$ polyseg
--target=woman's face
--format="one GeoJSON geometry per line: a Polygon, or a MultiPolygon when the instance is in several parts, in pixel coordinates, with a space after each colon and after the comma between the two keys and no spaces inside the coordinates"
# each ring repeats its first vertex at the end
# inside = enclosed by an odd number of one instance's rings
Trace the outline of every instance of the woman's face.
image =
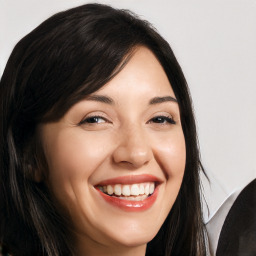
{"type": "Polygon", "coordinates": [[[71,218],[75,233],[78,241],[87,247],[100,246],[136,246],[146,244],[156,235],[171,209],[179,191],[184,173],[185,163],[185,142],[180,119],[179,107],[175,99],[175,95],[163,69],[151,51],[144,47],[139,47],[135,52],[123,70],[102,88],[71,107],[64,117],[57,122],[43,124],[40,128],[42,142],[49,168],[49,173],[46,181],[54,195],[71,218]]]}

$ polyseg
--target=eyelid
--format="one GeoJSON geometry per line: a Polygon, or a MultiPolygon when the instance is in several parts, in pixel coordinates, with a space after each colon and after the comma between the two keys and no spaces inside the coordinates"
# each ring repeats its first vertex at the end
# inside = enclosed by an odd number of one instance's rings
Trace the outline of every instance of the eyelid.
{"type": "MultiPolygon", "coordinates": [[[[82,118],[82,119],[79,123],[78,125],[81,125],[86,123],[86,119],[87,120],[91,118],[99,118],[103,119],[106,123],[111,123],[111,121],[102,114],[92,113],[89,114],[82,118]]],[[[95,123],[89,123],[87,124],[92,124],[92,125],[95,123]]]]}
{"type": "MultiPolygon", "coordinates": [[[[167,113],[157,113],[159,114],[155,114],[147,123],[153,123],[153,120],[157,118],[164,118],[167,122],[169,125],[176,124],[176,122],[171,114],[167,113]]],[[[156,124],[164,125],[164,123],[157,123],[156,121],[156,124]]]]}

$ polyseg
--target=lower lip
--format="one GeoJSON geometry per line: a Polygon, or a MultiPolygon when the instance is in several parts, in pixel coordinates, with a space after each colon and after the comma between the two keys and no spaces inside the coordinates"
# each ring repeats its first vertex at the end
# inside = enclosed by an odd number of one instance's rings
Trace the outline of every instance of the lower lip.
{"type": "Polygon", "coordinates": [[[144,211],[148,209],[153,205],[156,200],[158,193],[158,187],[156,187],[153,194],[144,200],[140,201],[133,201],[122,199],[117,198],[119,197],[110,196],[104,193],[97,188],[97,190],[103,198],[104,199],[109,203],[114,206],[122,209],[123,210],[131,212],[135,212],[144,211]]]}

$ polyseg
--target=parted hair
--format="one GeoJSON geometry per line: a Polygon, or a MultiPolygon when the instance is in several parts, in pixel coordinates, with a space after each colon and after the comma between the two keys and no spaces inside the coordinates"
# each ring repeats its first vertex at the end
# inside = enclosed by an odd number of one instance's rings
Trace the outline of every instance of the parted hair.
{"type": "Polygon", "coordinates": [[[186,164],[184,178],[177,198],[167,218],[155,238],[148,243],[146,255],[191,256],[201,256],[206,255],[204,232],[201,209],[199,172],[202,171],[191,99],[188,87],[182,71],[169,45],[147,21],[141,19],[130,11],[115,9],[107,5],[95,4],[86,4],[54,15],[41,24],[17,43],[10,56],[0,82],[0,243],[5,250],[14,256],[42,255],[55,256],[75,255],[74,240],[68,219],[60,212],[58,204],[52,197],[44,180],[37,182],[35,178],[38,172],[47,172],[47,164],[37,131],[38,124],[60,119],[70,107],[103,86],[115,76],[128,61],[128,57],[137,46],[144,46],[150,49],[162,65],[172,87],[179,105],[182,125],[186,144],[186,164]]]}

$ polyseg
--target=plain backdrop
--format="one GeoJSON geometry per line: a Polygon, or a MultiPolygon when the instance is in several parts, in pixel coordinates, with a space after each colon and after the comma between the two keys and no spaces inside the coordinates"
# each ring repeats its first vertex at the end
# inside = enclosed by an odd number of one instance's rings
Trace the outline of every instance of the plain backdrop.
{"type": "MultiPolygon", "coordinates": [[[[255,97],[256,89],[256,0],[151,0],[107,0],[94,2],[110,4],[115,7],[129,9],[138,14],[142,18],[150,21],[160,33],[170,44],[183,70],[191,91],[196,115],[201,151],[202,161],[210,179],[211,184],[202,176],[204,193],[210,212],[205,211],[206,220],[212,215],[229,195],[256,177],[256,154],[255,150],[256,138],[256,102],[255,97]]],[[[0,76],[3,71],[7,60],[15,44],[20,39],[51,15],[62,10],[93,1],[70,0],[0,0],[0,76]]]]}

